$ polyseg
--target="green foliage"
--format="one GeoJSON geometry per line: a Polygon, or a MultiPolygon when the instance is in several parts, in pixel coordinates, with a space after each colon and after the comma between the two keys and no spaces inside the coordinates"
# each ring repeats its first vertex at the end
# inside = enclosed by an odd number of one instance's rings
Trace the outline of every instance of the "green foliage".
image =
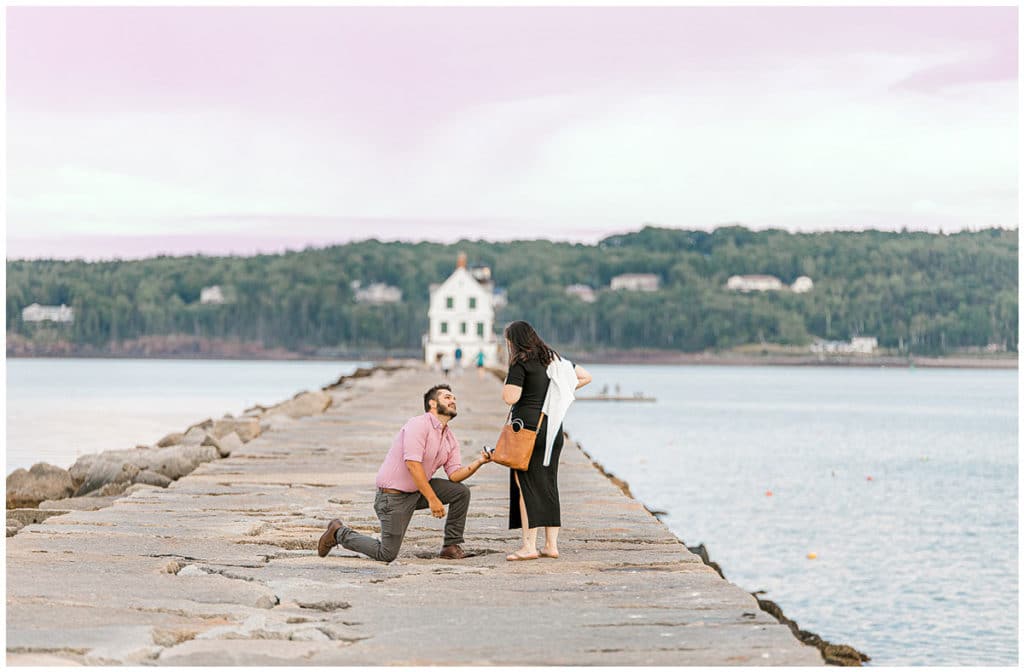
{"type": "Polygon", "coordinates": [[[1017,231],[991,230],[944,235],[871,231],[798,234],[727,227],[708,232],[647,227],[638,232],[610,237],[593,246],[543,241],[431,243],[386,243],[370,240],[322,249],[249,257],[160,257],[137,261],[96,262],[40,260],[7,262],[7,330],[31,338],[54,330],[21,323],[21,309],[31,303],[72,305],[77,319],[64,333],[73,343],[96,346],[146,335],[180,334],[249,341],[299,350],[319,347],[415,349],[427,327],[428,287],[450,275],[458,251],[466,251],[471,264],[490,265],[496,285],[506,288],[509,301],[496,320],[528,319],[553,344],[571,349],[644,347],[696,351],[755,343],[808,344],[812,338],[847,339],[855,335],[876,335],[881,345],[909,353],[942,353],[958,347],[1004,343],[1009,350],[1017,350],[1017,231]],[[652,293],[602,291],[591,305],[563,293],[564,286],[578,282],[602,289],[621,273],[653,273],[661,277],[661,290],[652,293]],[[777,292],[740,294],[723,289],[729,275],[770,274],[789,284],[802,274],[813,278],[814,290],[808,293],[777,292]],[[403,303],[377,306],[354,303],[350,281],[391,283],[403,290],[403,303]],[[200,289],[219,284],[230,301],[221,305],[200,305],[200,289]]]}

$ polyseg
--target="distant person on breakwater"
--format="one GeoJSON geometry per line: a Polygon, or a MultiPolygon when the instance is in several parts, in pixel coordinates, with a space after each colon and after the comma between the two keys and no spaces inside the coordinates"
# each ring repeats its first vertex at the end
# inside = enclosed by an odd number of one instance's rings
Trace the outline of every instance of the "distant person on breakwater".
{"type": "Polygon", "coordinates": [[[441,360],[441,368],[446,379],[449,378],[452,369],[454,365],[454,359],[451,353],[445,353],[441,360]]]}
{"type": "Polygon", "coordinates": [[[478,379],[484,379],[485,375],[485,370],[484,366],[485,362],[485,355],[481,349],[475,357],[476,368],[477,366],[478,379]]]}
{"type": "Polygon", "coordinates": [[[375,560],[391,563],[397,556],[414,511],[429,508],[435,518],[445,518],[444,503],[449,506],[440,558],[461,559],[467,556],[461,547],[471,492],[461,482],[476,472],[490,457],[486,451],[481,451],[481,457],[466,467],[461,466],[460,446],[447,424],[457,416],[456,398],[447,384],[439,384],[429,389],[424,395],[425,413],[409,419],[396,436],[376,477],[377,492],[374,507],[381,524],[381,540],[354,532],[339,519],[332,520],[318,542],[318,555],[324,558],[335,545],[364,554],[375,560]],[[442,465],[449,479],[430,478],[442,465]]]}
{"type": "Polygon", "coordinates": [[[522,528],[522,547],[505,557],[509,561],[532,560],[540,557],[559,558],[557,542],[561,524],[557,476],[558,463],[563,443],[562,420],[573,397],[573,391],[591,382],[592,376],[582,367],[562,358],[543,341],[528,322],[518,321],[508,325],[504,331],[510,364],[502,395],[503,400],[512,406],[511,413],[513,418],[521,419],[528,428],[537,428],[537,436],[527,471],[510,470],[510,496],[509,529],[522,528]],[[538,526],[545,529],[545,547],[539,551],[536,546],[538,526]],[[537,424],[542,412],[545,416],[538,429],[537,424]]]}

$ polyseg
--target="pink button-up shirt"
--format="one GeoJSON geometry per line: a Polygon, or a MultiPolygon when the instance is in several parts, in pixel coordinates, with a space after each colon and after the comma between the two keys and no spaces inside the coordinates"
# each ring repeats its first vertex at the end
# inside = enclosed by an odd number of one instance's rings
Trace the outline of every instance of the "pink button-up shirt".
{"type": "Polygon", "coordinates": [[[450,428],[443,424],[432,414],[428,412],[410,419],[397,434],[376,477],[376,486],[380,488],[392,488],[408,492],[416,492],[417,488],[405,463],[407,460],[421,462],[428,480],[443,465],[447,476],[461,468],[460,447],[450,428]]]}

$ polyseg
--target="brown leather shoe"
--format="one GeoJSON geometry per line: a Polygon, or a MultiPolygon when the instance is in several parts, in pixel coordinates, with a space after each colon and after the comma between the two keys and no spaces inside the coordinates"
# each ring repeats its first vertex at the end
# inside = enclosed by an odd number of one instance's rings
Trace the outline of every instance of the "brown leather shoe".
{"type": "Polygon", "coordinates": [[[439,554],[439,558],[450,559],[462,559],[468,556],[459,544],[455,544],[443,547],[439,554]]]}
{"type": "Polygon", "coordinates": [[[343,522],[339,519],[332,519],[328,525],[326,532],[320,538],[317,545],[318,555],[323,558],[329,553],[330,549],[337,545],[335,535],[338,530],[343,527],[343,522]]]}

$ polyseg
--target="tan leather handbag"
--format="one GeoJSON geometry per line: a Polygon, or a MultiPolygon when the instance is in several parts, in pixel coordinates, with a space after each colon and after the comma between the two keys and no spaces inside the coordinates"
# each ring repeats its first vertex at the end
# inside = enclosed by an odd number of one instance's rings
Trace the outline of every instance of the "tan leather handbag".
{"type": "MultiPolygon", "coordinates": [[[[521,419],[512,419],[512,410],[510,407],[509,416],[501,431],[492,455],[492,461],[516,470],[527,470],[537,437],[537,430],[531,430],[527,428],[521,419]]],[[[544,419],[543,411],[539,417],[537,427],[539,429],[544,419]]]]}

